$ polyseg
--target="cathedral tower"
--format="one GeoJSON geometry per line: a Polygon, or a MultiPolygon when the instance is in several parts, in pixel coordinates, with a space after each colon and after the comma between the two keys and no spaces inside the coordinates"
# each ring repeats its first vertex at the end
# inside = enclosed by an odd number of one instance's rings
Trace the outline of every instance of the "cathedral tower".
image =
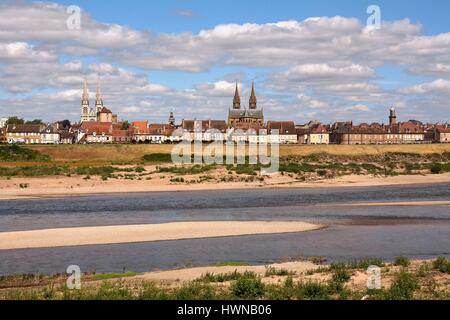
{"type": "Polygon", "coordinates": [[[395,108],[393,106],[390,110],[389,123],[390,126],[396,125],[397,124],[397,120],[395,108]]]}
{"type": "Polygon", "coordinates": [[[168,121],[169,125],[174,126],[175,126],[175,122],[176,122],[175,118],[172,111],[171,113],[170,111],[170,115],[168,121]]]}
{"type": "Polygon", "coordinates": [[[249,101],[249,109],[257,109],[257,100],[254,87],[254,81],[252,84],[252,88],[251,95],[249,101]]]}
{"type": "Polygon", "coordinates": [[[81,113],[82,117],[81,120],[83,121],[87,121],[85,120],[89,115],[89,110],[90,112],[89,103],[89,95],[87,87],[87,83],[85,79],[84,83],[82,96],[81,109],[81,113]]]}
{"type": "Polygon", "coordinates": [[[235,93],[233,101],[233,109],[240,109],[241,105],[240,107],[240,98],[239,93],[238,84],[236,81],[236,86],[235,93]]]}
{"type": "Polygon", "coordinates": [[[97,86],[96,97],[95,108],[95,112],[98,113],[103,109],[103,100],[101,92],[100,80],[98,77],[97,86]]]}

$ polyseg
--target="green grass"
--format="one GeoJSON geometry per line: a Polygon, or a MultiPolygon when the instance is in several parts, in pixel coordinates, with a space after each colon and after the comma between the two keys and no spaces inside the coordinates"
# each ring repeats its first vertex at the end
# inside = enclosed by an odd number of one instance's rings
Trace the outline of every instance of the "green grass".
{"type": "Polygon", "coordinates": [[[283,268],[279,269],[278,269],[274,267],[269,267],[267,268],[266,269],[265,275],[266,277],[273,276],[290,276],[295,275],[295,272],[284,269],[283,268]]]}
{"type": "Polygon", "coordinates": [[[171,173],[179,175],[193,175],[205,173],[212,170],[217,166],[213,165],[204,165],[206,166],[198,165],[193,165],[195,166],[187,167],[162,167],[158,168],[158,172],[163,173],[171,173]]]}
{"type": "Polygon", "coordinates": [[[197,279],[195,280],[198,281],[207,283],[224,282],[228,281],[237,280],[240,276],[241,278],[241,274],[237,272],[237,270],[233,271],[235,272],[229,273],[221,273],[217,274],[211,273],[208,272],[197,279]]]}
{"type": "MultiPolygon", "coordinates": [[[[288,275],[284,282],[278,283],[265,284],[257,274],[253,272],[238,273],[237,271],[225,274],[206,274],[196,280],[176,286],[159,286],[151,282],[144,282],[139,285],[121,279],[114,281],[106,281],[98,285],[84,284],[81,290],[69,290],[63,285],[50,285],[36,289],[28,289],[24,288],[7,290],[0,292],[0,299],[31,300],[178,300],[212,300],[259,299],[282,300],[296,299],[303,300],[351,299],[360,300],[363,295],[368,295],[369,299],[382,300],[401,300],[420,299],[423,292],[436,299],[450,299],[448,293],[424,286],[420,287],[417,276],[403,269],[395,274],[391,286],[380,290],[352,291],[345,286],[352,274],[345,263],[338,268],[333,268],[330,280],[322,282],[312,280],[294,281],[292,275],[288,275]],[[216,284],[230,280],[230,286],[216,284]]],[[[96,275],[94,280],[103,280],[138,275],[137,273],[112,273],[110,274],[96,275]]],[[[440,258],[434,261],[434,267],[439,268],[448,264],[448,259],[440,258]]],[[[35,276],[27,275],[24,278],[33,280],[35,276]]]]}
{"type": "Polygon", "coordinates": [[[444,257],[439,257],[435,260],[434,260],[432,265],[434,269],[444,273],[450,274],[450,260],[444,257]]]}
{"type": "Polygon", "coordinates": [[[418,281],[414,275],[405,271],[400,271],[395,277],[393,282],[390,288],[383,293],[384,297],[383,298],[387,300],[411,300],[415,291],[419,289],[418,281]]]}
{"type": "Polygon", "coordinates": [[[348,270],[355,269],[366,269],[370,266],[375,265],[373,266],[383,267],[384,265],[383,261],[381,259],[375,258],[369,258],[365,259],[353,260],[346,262],[339,262],[330,264],[329,270],[333,270],[346,269],[348,270]]]}
{"type": "Polygon", "coordinates": [[[408,257],[402,256],[400,256],[395,258],[394,265],[398,266],[407,267],[410,265],[410,261],[408,257]]]}
{"type": "Polygon", "coordinates": [[[171,154],[161,153],[154,153],[150,154],[145,154],[142,158],[142,160],[146,162],[159,163],[171,163],[172,161],[171,154]]]}
{"type": "Polygon", "coordinates": [[[132,277],[140,275],[142,275],[142,273],[134,272],[127,272],[125,273],[107,273],[95,274],[94,277],[95,280],[101,280],[112,279],[121,278],[132,277]]]}
{"type": "Polygon", "coordinates": [[[0,161],[7,162],[16,162],[27,161],[42,162],[46,162],[50,161],[50,157],[48,155],[44,155],[37,151],[25,148],[15,145],[4,145],[0,147],[0,161]]]}
{"type": "Polygon", "coordinates": [[[20,167],[0,167],[0,176],[7,177],[13,177],[17,176],[28,177],[48,176],[67,175],[70,171],[69,167],[49,166],[22,166],[20,167]]]}
{"type": "Polygon", "coordinates": [[[265,291],[265,285],[262,283],[261,278],[253,274],[247,276],[243,276],[239,278],[234,282],[232,283],[231,288],[231,292],[235,297],[243,299],[255,299],[263,295],[265,291]]]}
{"type": "Polygon", "coordinates": [[[72,168],[68,166],[44,165],[37,165],[35,166],[18,166],[14,167],[10,166],[0,166],[0,177],[31,177],[54,176],[70,176],[74,174],[85,176],[100,176],[104,178],[112,177],[112,174],[116,172],[130,172],[141,173],[145,171],[144,167],[125,168],[121,168],[109,166],[85,167],[84,166],[80,167],[72,168]]]}
{"type": "Polygon", "coordinates": [[[220,261],[212,264],[209,266],[216,267],[233,266],[248,266],[249,264],[245,262],[239,261],[220,261]]]}

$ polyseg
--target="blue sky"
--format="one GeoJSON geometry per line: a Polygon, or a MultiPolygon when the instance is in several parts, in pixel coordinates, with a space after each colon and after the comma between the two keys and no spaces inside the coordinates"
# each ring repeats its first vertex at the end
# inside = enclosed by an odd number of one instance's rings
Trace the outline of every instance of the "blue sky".
{"type": "Polygon", "coordinates": [[[273,0],[235,0],[219,1],[197,0],[159,1],[137,0],[119,1],[97,0],[90,0],[78,1],[71,0],[58,2],[68,5],[76,4],[83,8],[95,17],[99,21],[124,24],[134,28],[155,30],[165,32],[179,32],[188,31],[197,32],[203,29],[211,28],[218,24],[233,23],[263,23],[286,20],[303,20],[309,17],[322,16],[338,16],[355,17],[363,20],[367,19],[366,9],[369,5],[376,4],[382,8],[383,20],[400,20],[408,17],[413,23],[421,23],[425,26],[427,35],[448,31],[449,23],[450,3],[446,0],[417,1],[413,0],[384,0],[370,1],[344,0],[340,1],[330,0],[301,1],[297,0],[282,0],[274,2],[273,0]],[[190,17],[183,16],[176,12],[181,10],[190,10],[194,15],[190,17]]]}
{"type": "Polygon", "coordinates": [[[23,36],[0,35],[0,96],[0,111],[2,116],[14,114],[25,117],[49,117],[51,121],[65,116],[75,121],[78,117],[80,81],[87,79],[90,83],[90,90],[95,91],[95,77],[102,77],[105,100],[113,111],[130,120],[145,118],[155,121],[164,121],[169,110],[175,111],[179,118],[225,118],[231,100],[233,83],[239,81],[242,91],[242,100],[246,101],[251,80],[255,80],[260,106],[265,108],[267,118],[305,122],[309,120],[328,122],[349,119],[357,121],[385,121],[385,114],[390,105],[398,106],[401,116],[435,122],[449,119],[450,58],[446,57],[450,44],[450,2],[444,0],[422,1],[365,1],[361,0],[269,1],[265,0],[227,1],[184,0],[172,1],[118,1],[66,0],[41,3],[30,1],[8,1],[0,7],[1,28],[23,36]],[[83,24],[79,38],[73,38],[75,33],[52,29],[62,25],[66,18],[65,7],[75,5],[82,8],[83,24]],[[367,17],[366,7],[373,4],[380,6],[383,25],[381,30],[368,36],[364,30],[367,17]],[[28,71],[33,75],[43,81],[27,78],[28,71]],[[14,14],[18,14],[19,24],[15,24],[14,14]]]}

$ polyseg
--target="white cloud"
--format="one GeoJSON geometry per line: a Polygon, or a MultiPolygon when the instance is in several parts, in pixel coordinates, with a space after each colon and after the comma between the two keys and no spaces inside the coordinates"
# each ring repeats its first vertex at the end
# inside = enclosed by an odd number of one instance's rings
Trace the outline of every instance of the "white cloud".
{"type": "Polygon", "coordinates": [[[439,94],[450,95],[450,80],[438,79],[438,80],[409,87],[400,89],[399,92],[403,94],[439,94]]]}
{"type": "Polygon", "coordinates": [[[0,60],[21,62],[28,61],[33,61],[37,62],[42,61],[49,61],[56,60],[57,56],[49,52],[37,50],[31,45],[27,43],[23,42],[13,42],[9,43],[0,43],[0,60]]]}
{"type": "Polygon", "coordinates": [[[369,30],[359,19],[342,17],[314,17],[299,21],[294,20],[264,23],[223,24],[198,32],[160,33],[97,21],[86,11],[82,11],[82,27],[80,31],[68,30],[66,26],[67,13],[64,5],[50,3],[9,2],[0,6],[0,90],[7,93],[7,98],[0,98],[4,114],[15,110],[31,115],[45,114],[60,118],[67,114],[78,114],[81,84],[86,78],[92,91],[100,74],[106,104],[113,110],[134,116],[167,118],[168,110],[173,110],[182,117],[225,118],[234,92],[234,79],[239,79],[243,104],[248,99],[249,89],[247,76],[238,71],[231,75],[215,75],[212,81],[176,89],[158,83],[158,78],[149,80],[148,70],[171,70],[194,73],[236,66],[244,70],[263,67],[257,83],[258,104],[265,109],[267,118],[289,118],[299,115],[327,118],[350,117],[352,112],[363,114],[369,111],[373,114],[391,104],[408,105],[404,110],[413,116],[424,115],[421,108],[427,107],[437,114],[443,114],[448,103],[449,81],[444,78],[450,74],[450,33],[424,36],[422,26],[407,19],[383,23],[381,30],[369,30]],[[397,90],[384,90],[377,74],[378,66],[393,64],[414,74],[441,77],[430,82],[397,90]]]}

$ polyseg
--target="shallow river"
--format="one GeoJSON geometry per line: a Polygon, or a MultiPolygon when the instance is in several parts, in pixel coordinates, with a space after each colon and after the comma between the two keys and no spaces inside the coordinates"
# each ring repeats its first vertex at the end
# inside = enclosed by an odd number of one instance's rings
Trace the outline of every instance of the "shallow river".
{"type": "Polygon", "coordinates": [[[110,272],[127,270],[140,271],[171,268],[188,265],[206,265],[219,261],[232,260],[245,261],[253,264],[270,262],[286,258],[322,256],[330,261],[377,257],[388,260],[400,255],[406,255],[412,258],[428,258],[440,255],[450,256],[450,206],[370,206],[356,207],[341,205],[362,202],[394,202],[450,200],[450,184],[434,185],[354,188],[278,189],[257,189],[239,190],[120,194],[56,199],[22,200],[0,201],[0,232],[52,228],[84,226],[159,223],[174,221],[229,220],[301,220],[315,222],[327,225],[326,229],[302,233],[248,236],[111,245],[92,245],[88,246],[42,249],[28,249],[0,251],[0,274],[25,272],[34,273],[49,273],[64,272],[68,265],[77,264],[84,271],[110,272]]]}

